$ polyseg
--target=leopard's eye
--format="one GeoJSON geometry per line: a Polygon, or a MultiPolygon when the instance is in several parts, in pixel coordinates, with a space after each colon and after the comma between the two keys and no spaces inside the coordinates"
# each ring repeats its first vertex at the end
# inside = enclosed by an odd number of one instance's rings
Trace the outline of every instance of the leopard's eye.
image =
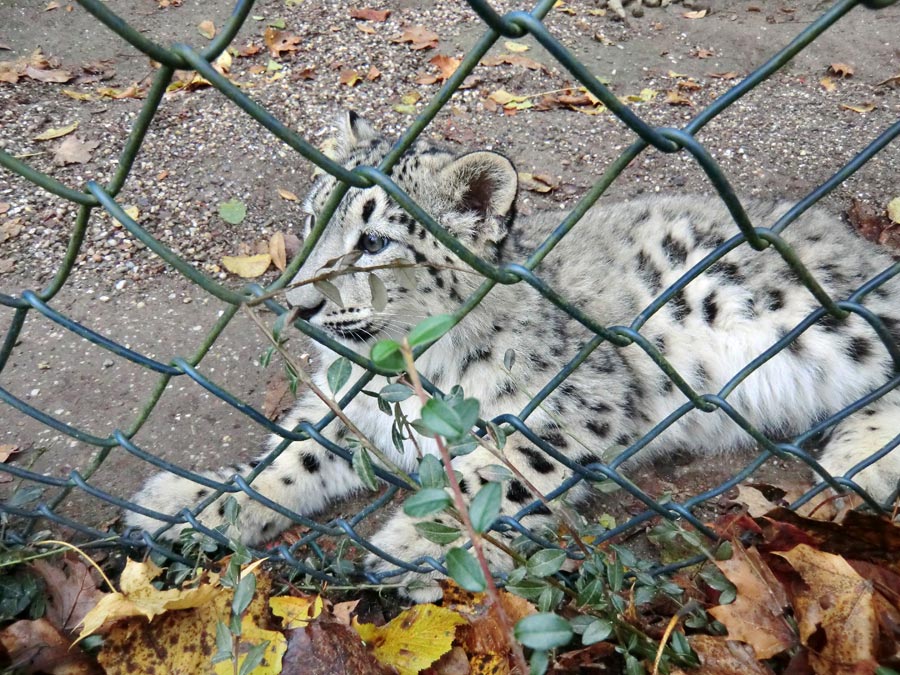
{"type": "Polygon", "coordinates": [[[362,235],[360,239],[357,248],[368,254],[375,254],[387,247],[390,242],[388,238],[378,234],[369,232],[362,235]]]}

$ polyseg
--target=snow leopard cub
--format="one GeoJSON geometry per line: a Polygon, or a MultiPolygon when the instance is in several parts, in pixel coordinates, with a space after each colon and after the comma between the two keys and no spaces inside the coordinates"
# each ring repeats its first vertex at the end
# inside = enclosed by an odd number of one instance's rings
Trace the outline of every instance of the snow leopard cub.
{"type": "MultiPolygon", "coordinates": [[[[604,203],[591,209],[535,270],[542,279],[576,307],[603,325],[626,325],[664,289],[738,230],[718,198],[653,196],[623,203],[604,203]]],[[[349,190],[297,280],[311,278],[328,260],[358,250],[362,267],[404,260],[419,265],[413,291],[391,269],[376,272],[388,290],[386,307],[375,310],[366,273],[336,277],[344,307],[320,295],[311,283],[291,289],[286,298],[314,325],[364,355],[376,339],[399,336],[424,317],[454,311],[482,282],[378,187],[349,190]]],[[[650,318],[640,330],[697,392],[714,392],[820,306],[773,249],[757,252],[744,244],[708,269],[650,318]]],[[[482,418],[518,412],[594,335],[524,283],[497,285],[468,316],[416,362],[420,371],[445,392],[458,383],[481,402],[482,418]],[[517,355],[511,371],[502,362],[508,349],[517,355]]],[[[897,374],[897,366],[869,324],[855,314],[840,322],[825,314],[788,347],[742,381],[726,399],[743,418],[774,438],[789,437],[883,384],[897,374]]],[[[638,345],[621,348],[602,342],[528,418],[528,428],[570,462],[585,465],[605,458],[608,450],[631,444],[687,400],[638,345]]],[[[488,150],[459,155],[420,140],[394,167],[390,178],[473,252],[492,263],[522,262],[559,222],[558,213],[541,213],[515,218],[517,174],[509,159],[488,150]]],[[[888,254],[859,238],[833,217],[813,209],[788,227],[784,237],[830,295],[841,300],[892,262],[888,254]]],[[[351,466],[311,440],[292,444],[252,482],[257,492],[299,514],[312,514],[363,486],[351,466]]],[[[823,448],[820,462],[838,476],[888,443],[900,430],[900,393],[896,389],[838,425],[823,448]]],[[[646,458],[684,448],[712,454],[752,444],[752,439],[724,413],[694,410],[680,418],[637,455],[646,458]]],[[[401,455],[391,443],[392,418],[379,411],[375,398],[357,395],[345,413],[392,460],[410,471],[417,466],[416,445],[408,440],[401,455]]],[[[503,452],[540,492],[547,494],[572,472],[519,433],[508,439],[503,452]]],[[[376,165],[392,145],[360,117],[348,115],[336,144],[337,159],[346,166],[376,165]]],[[[141,505],[169,515],[206,497],[210,490],[189,480],[159,473],[136,496],[141,505]]],[[[375,545],[402,560],[441,555],[442,549],[416,533],[414,520],[399,510],[374,538],[375,545]]],[[[240,494],[240,537],[248,544],[266,540],[290,524],[289,519],[240,494]]],[[[893,452],[854,479],[879,500],[890,498],[900,475],[900,452],[893,452]]],[[[864,302],[900,342],[900,277],[869,293],[864,302]]],[[[484,481],[478,470],[498,460],[481,449],[455,459],[465,493],[473,495],[484,481]]],[[[327,408],[306,391],[282,425],[322,418],[327,408]]],[[[524,483],[514,478],[504,485],[503,513],[514,513],[534,498],[524,483]]],[[[745,206],[754,225],[769,226],[788,208],[785,204],[750,202],[745,206]]],[[[419,602],[440,594],[432,579],[405,573],[399,580],[419,602]]],[[[315,183],[303,206],[314,219],[336,182],[324,174],[315,183]]],[[[317,345],[315,379],[326,392],[325,371],[335,353],[317,345]]],[[[350,431],[336,420],[323,432],[330,441],[346,446],[350,431]]],[[[223,523],[224,508],[220,499],[200,515],[210,528],[223,523]]],[[[206,474],[221,480],[249,472],[253,463],[206,474]]],[[[127,523],[152,530],[160,522],[131,512],[127,523]]],[[[401,404],[410,420],[420,416],[415,396],[401,404]]],[[[509,564],[502,553],[489,551],[491,562],[501,568],[509,564]]],[[[433,440],[419,438],[417,448],[436,453],[433,440]]],[[[374,569],[393,568],[388,562],[371,558],[374,569]]],[[[378,391],[387,381],[379,376],[367,388],[378,391]]],[[[547,519],[544,508],[528,524],[547,519]]],[[[576,501],[586,488],[578,487],[569,496],[576,501]]]]}

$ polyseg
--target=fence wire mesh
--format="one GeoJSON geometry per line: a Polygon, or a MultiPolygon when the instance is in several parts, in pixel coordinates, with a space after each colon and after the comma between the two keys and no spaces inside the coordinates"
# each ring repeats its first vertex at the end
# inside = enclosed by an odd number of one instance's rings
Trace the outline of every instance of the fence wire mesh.
{"type": "MultiPolygon", "coordinates": [[[[887,327],[861,304],[864,297],[900,273],[900,262],[889,267],[844,299],[829,296],[780,235],[798,217],[900,135],[900,119],[884,131],[836,173],[802,199],[775,224],[752,224],[719,164],[696,137],[702,128],[795,57],[798,53],[857,6],[876,11],[897,0],[839,0],[791,42],[680,129],[653,127],[638,116],[552,35],[543,22],[556,0],[541,0],[530,12],[514,11],[501,16],[486,2],[467,0],[488,29],[379,165],[345,169],[307,142],[210,65],[227,48],[250,15],[253,0],[238,1],[229,20],[205,49],[199,51],[183,43],[163,48],[126,23],[100,0],[77,1],[108,29],[160,64],[119,158],[117,171],[105,186],[89,180],[83,187],[67,186],[2,150],[1,166],[47,191],[79,206],[66,254],[45,290],[0,294],[0,303],[13,314],[0,349],[0,375],[8,365],[27,320],[34,312],[119,357],[157,374],[158,381],[130,426],[98,437],[0,388],[5,417],[23,414],[67,436],[99,449],[89,467],[59,479],[9,463],[0,463],[0,471],[24,485],[51,489],[35,503],[11,497],[0,505],[6,517],[3,540],[14,545],[27,542],[41,522],[49,521],[73,532],[84,541],[136,551],[150,549],[178,561],[181,555],[147,533],[108,531],[63,515],[58,507],[76,490],[126,510],[136,505],[99,487],[91,478],[113,453],[129,453],[155,467],[219,490],[194,509],[173,517],[152,513],[164,520],[186,523],[224,544],[226,538],[198,522],[199,513],[220,493],[244,492],[258,498],[251,484],[266,462],[251,474],[220,484],[147,452],[133,442],[174,377],[189,380],[226,402],[256,425],[283,438],[273,457],[295,440],[313,439],[348,462],[353,451],[328,441],[321,433],[335,415],[285,430],[200,371],[202,361],[241,307],[287,287],[329,223],[323,216],[278,280],[264,288],[253,284],[234,291],[204,275],[132,218],[115,199],[135,169],[134,163],[176,70],[194,69],[231,102],[301,156],[343,182],[329,200],[329,216],[349,188],[379,185],[459,259],[485,277],[482,286],[458,308],[454,318],[461,319],[497,284],[528,284],[595,334],[574,359],[535,395],[528,407],[493,418],[493,423],[508,425],[553,458],[571,466],[575,473],[546,498],[557,499],[581,481],[611,480],[646,506],[644,511],[595,536],[593,544],[598,546],[659,517],[678,519],[710,537],[716,536],[694,513],[698,506],[719,496],[754,474],[771,456],[796,458],[825,479],[793,504],[798,506],[829,487],[855,491],[874,509],[880,506],[853,482],[854,475],[900,443],[900,435],[867,462],[840,476],[830,476],[803,447],[804,443],[900,384],[900,347],[892,341],[887,327]],[[499,38],[533,37],[551,57],[636,134],[635,139],[527,259],[497,266],[476,256],[398,188],[389,177],[390,169],[423,131],[499,38]],[[735,219],[735,235],[664,291],[627,326],[605,326],[565,301],[565,289],[552,289],[540,278],[539,264],[635,158],[650,147],[664,153],[690,153],[735,219]],[[820,303],[820,308],[742,370],[719,392],[696,392],[640,332],[646,320],[730,251],[743,245],[748,254],[772,246],[820,303]],[[175,270],[202,289],[229,306],[194,354],[163,362],[136,351],[69,318],[51,304],[69,278],[93,216],[104,211],[175,270]],[[892,356],[896,368],[876,391],[785,442],[776,442],[744,419],[729,403],[727,395],[747,376],[792,343],[810,325],[827,314],[841,321],[852,313],[863,317],[892,356]],[[583,466],[568,461],[528,427],[528,417],[601,342],[642,348],[685,395],[685,404],[634,443],[615,462],[583,466]],[[728,481],[686,499],[662,501],[634,486],[620,470],[622,462],[646,445],[676,419],[692,410],[722,410],[760,444],[758,457],[728,481]]],[[[268,551],[316,580],[338,582],[345,572],[320,545],[325,537],[347,538],[377,554],[382,553],[358,533],[360,524],[385,506],[408,483],[384,470],[376,469],[390,487],[355,516],[322,522],[281,508],[281,512],[309,529],[299,540],[268,551]]],[[[339,401],[344,408],[380,370],[365,355],[354,352],[300,318],[294,327],[369,371],[339,401]]],[[[535,502],[515,516],[500,517],[494,529],[522,534],[543,545],[551,545],[520,522],[521,516],[539,505],[535,502]]],[[[406,570],[444,569],[440,560],[402,560],[406,570]]],[[[263,303],[279,316],[287,310],[271,298],[263,303]]],[[[377,583],[392,573],[368,574],[369,581],[377,583]]]]}

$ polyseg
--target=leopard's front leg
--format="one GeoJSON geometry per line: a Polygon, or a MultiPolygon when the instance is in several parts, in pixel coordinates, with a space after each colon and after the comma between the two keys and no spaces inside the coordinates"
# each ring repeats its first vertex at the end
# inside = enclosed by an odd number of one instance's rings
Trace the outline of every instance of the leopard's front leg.
{"type": "MultiPolygon", "coordinates": [[[[293,442],[252,481],[251,488],[270,500],[298,514],[307,515],[320,511],[330,502],[341,498],[364,487],[349,464],[312,440],[293,442]]],[[[212,489],[189,479],[163,472],[151,477],[133,499],[142,507],[170,515],[200,503],[212,493],[212,489]]],[[[271,538],[292,524],[290,518],[269,508],[241,490],[232,494],[240,508],[236,528],[225,533],[247,544],[255,544],[271,538]]],[[[310,392],[306,392],[282,424],[286,428],[292,428],[301,420],[317,421],[327,413],[326,405],[310,392]]],[[[226,522],[226,501],[231,494],[226,493],[204,509],[197,518],[205,527],[214,528],[224,526],[226,522]]],[[[202,472],[203,476],[225,483],[236,474],[247,476],[269,453],[265,453],[256,460],[245,464],[236,464],[214,471],[202,472]]],[[[133,511],[126,515],[126,524],[153,532],[164,523],[159,520],[133,511]]],[[[340,444],[341,438],[346,432],[346,428],[336,420],[324,430],[325,437],[340,444]]],[[[182,531],[190,526],[186,523],[173,526],[162,535],[166,539],[177,539],[182,531]]],[[[273,448],[283,439],[273,434],[269,444],[273,448]]]]}

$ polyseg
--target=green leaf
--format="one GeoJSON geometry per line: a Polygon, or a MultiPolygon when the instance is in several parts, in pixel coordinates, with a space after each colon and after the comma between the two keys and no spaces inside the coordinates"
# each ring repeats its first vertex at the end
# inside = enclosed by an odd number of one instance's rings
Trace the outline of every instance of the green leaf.
{"type": "Polygon", "coordinates": [[[248,650],[239,670],[239,675],[248,675],[259,666],[265,656],[265,652],[271,641],[266,640],[258,644],[254,645],[248,650]]]}
{"type": "Polygon", "coordinates": [[[414,394],[414,390],[408,386],[400,383],[392,383],[382,388],[378,395],[383,399],[392,403],[402,402],[410,397],[414,394]]]}
{"type": "Polygon", "coordinates": [[[442,400],[432,398],[422,409],[422,421],[432,434],[439,435],[449,439],[457,439],[469,430],[464,426],[457,412],[442,400]]]}
{"type": "Polygon", "coordinates": [[[591,606],[602,605],[605,599],[605,585],[603,580],[599,578],[595,578],[584,587],[578,594],[578,604],[581,606],[591,606]]]}
{"type": "Polygon", "coordinates": [[[460,529],[436,522],[428,521],[415,523],[415,530],[426,539],[435,543],[442,545],[450,544],[460,538],[461,534],[460,529]]]}
{"type": "Polygon", "coordinates": [[[419,479],[423,488],[441,488],[445,487],[447,483],[446,474],[444,467],[441,461],[432,455],[427,455],[422,458],[419,467],[419,479]]]}
{"type": "Polygon", "coordinates": [[[313,281],[313,286],[325,297],[333,302],[341,308],[345,308],[340,291],[333,283],[325,280],[319,280],[314,282],[313,281]]]}
{"type": "Polygon", "coordinates": [[[488,421],[487,424],[487,430],[497,446],[497,448],[502,450],[505,444],[506,438],[506,434],[503,428],[493,422],[488,421]]]}
{"type": "Polygon", "coordinates": [[[483,592],[486,587],[486,581],[483,572],[478,563],[469,551],[461,548],[453,548],[446,554],[446,564],[450,577],[461,587],[471,592],[483,592]]]}
{"type": "Polygon", "coordinates": [[[213,663],[232,658],[233,638],[228,626],[223,620],[216,621],[216,640],[217,652],[212,659],[213,663]]]}
{"type": "Polygon", "coordinates": [[[474,530],[481,533],[488,529],[499,515],[501,502],[502,489],[500,484],[491,482],[483,486],[473,498],[469,507],[469,514],[474,530]]]}
{"type": "Polygon", "coordinates": [[[537,650],[532,653],[529,662],[529,675],[544,675],[547,671],[549,663],[549,657],[548,652],[541,650],[537,650]]]}
{"type": "Polygon", "coordinates": [[[334,395],[344,386],[349,379],[352,371],[352,366],[350,360],[344,357],[340,357],[331,364],[327,371],[327,380],[330,389],[334,395]]]}
{"type": "Polygon", "coordinates": [[[242,615],[249,605],[253,598],[256,588],[256,579],[255,574],[250,573],[242,577],[235,590],[232,605],[232,611],[233,615],[238,616],[242,615]]]}
{"type": "Polygon", "coordinates": [[[228,201],[220,203],[218,213],[222,219],[231,224],[240,224],[245,218],[247,211],[246,205],[238,199],[232,199],[228,201]]]}
{"type": "Polygon", "coordinates": [[[366,488],[372,491],[378,490],[378,485],[369,454],[365,448],[359,448],[353,453],[352,460],[352,467],[366,488]]]}
{"type": "Polygon", "coordinates": [[[374,364],[378,367],[394,371],[399,371],[403,370],[405,365],[400,344],[392,340],[383,340],[375,343],[371,350],[370,357],[374,364]]]}
{"type": "Polygon", "coordinates": [[[613,625],[610,621],[603,619],[596,619],[588,625],[585,629],[582,637],[582,641],[585,646],[605,640],[613,633],[613,625]]]}
{"type": "Polygon", "coordinates": [[[406,514],[413,517],[423,517],[445,509],[451,504],[451,497],[445,490],[437,488],[424,488],[411,496],[404,502],[403,509],[406,514]]]}
{"type": "Polygon", "coordinates": [[[452,328],[455,322],[454,318],[450,315],[437,315],[425,319],[414,327],[410,332],[408,337],[408,341],[411,347],[432,342],[439,338],[452,328]]]}
{"type": "Polygon", "coordinates": [[[478,419],[479,411],[479,401],[474,398],[466,398],[453,407],[460,418],[462,425],[467,431],[474,427],[478,419]]]}
{"type": "Polygon", "coordinates": [[[526,566],[529,574],[539,578],[550,576],[560,570],[566,559],[566,555],[564,551],[557,549],[543,549],[536,552],[527,562],[526,566]]]}
{"type": "Polygon", "coordinates": [[[514,474],[505,466],[498,464],[493,464],[478,468],[477,472],[480,477],[487,481],[494,482],[500,482],[512,479],[514,474]]]}
{"type": "Polygon", "coordinates": [[[284,18],[278,18],[269,22],[267,25],[274,28],[281,30],[285,29],[286,23],[284,18]]]}
{"type": "Polygon", "coordinates": [[[573,632],[568,622],[558,615],[551,613],[537,613],[521,619],[514,628],[514,634],[517,640],[527,647],[538,650],[547,650],[565,645],[571,640],[573,632]]]}

